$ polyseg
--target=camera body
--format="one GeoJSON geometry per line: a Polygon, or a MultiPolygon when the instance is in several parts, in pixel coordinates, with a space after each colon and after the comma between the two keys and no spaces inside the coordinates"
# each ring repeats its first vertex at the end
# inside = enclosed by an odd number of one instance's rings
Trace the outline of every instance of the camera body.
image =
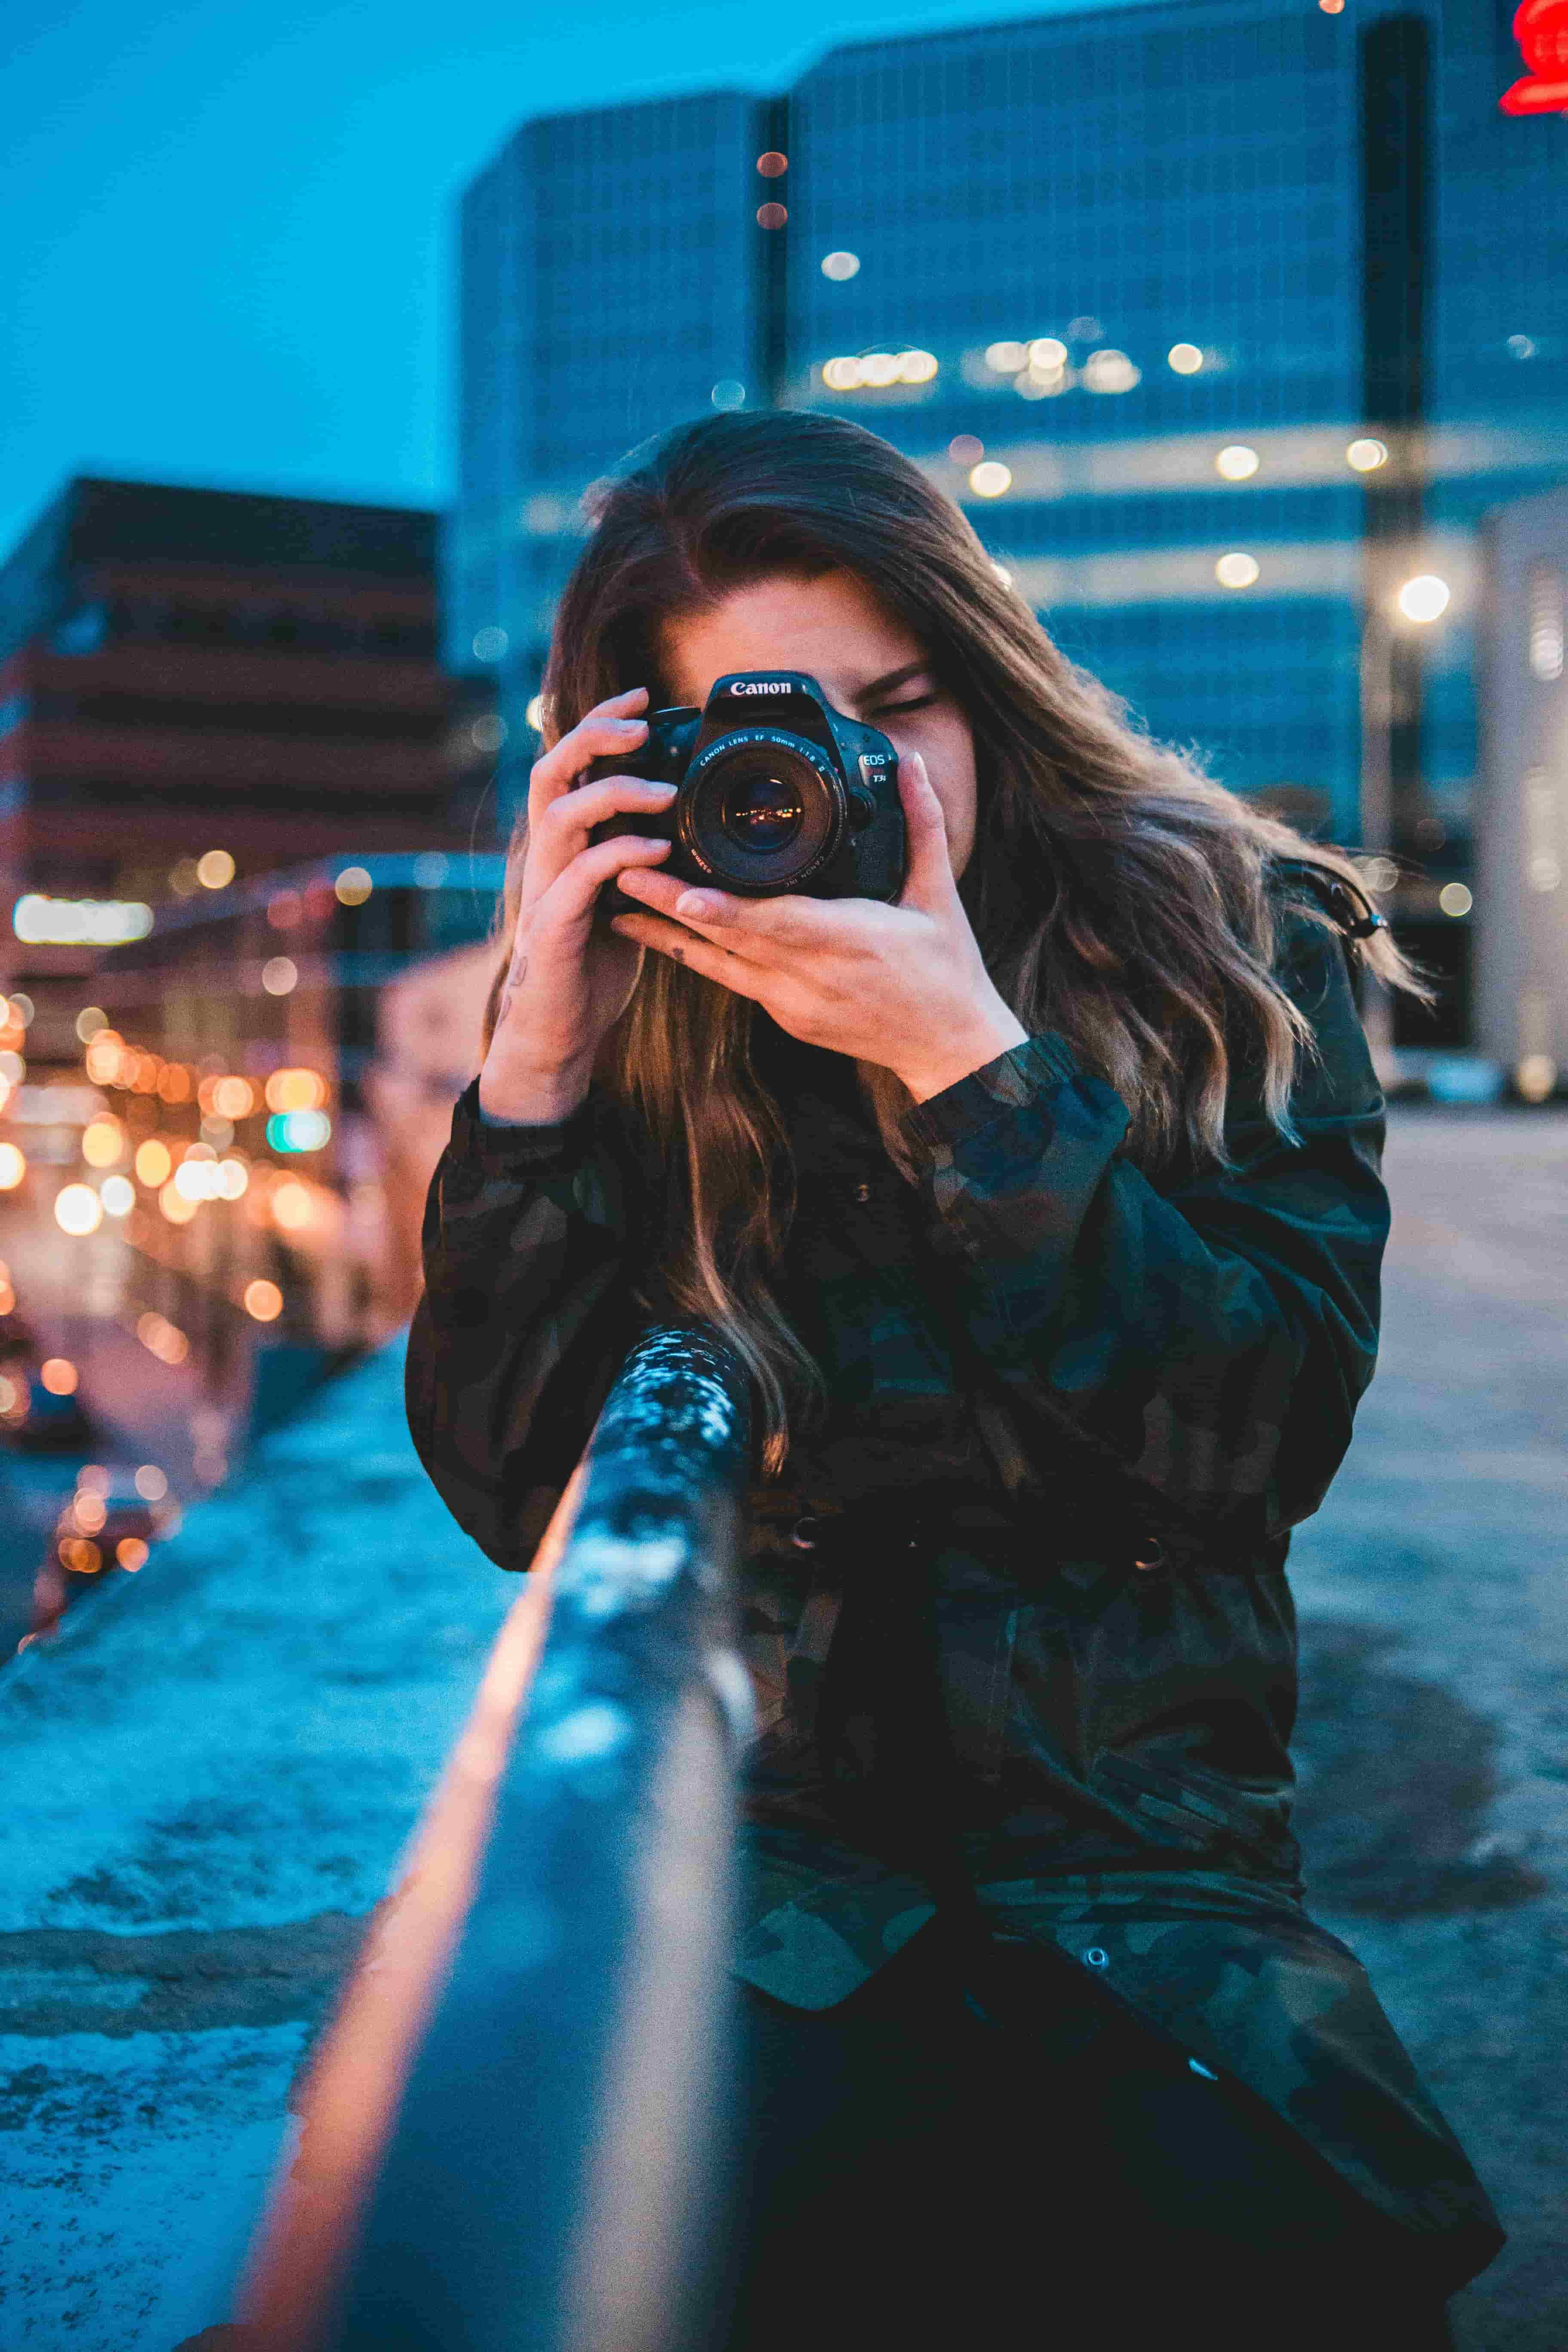
{"type": "MultiPolygon", "coordinates": [[[[729,674],[715,682],[705,708],[677,707],[650,713],[647,740],[635,752],[595,760],[588,778],[620,773],[675,783],[679,789],[668,809],[656,814],[621,813],[592,829],[594,842],[630,833],[672,840],[672,853],[657,870],[681,881],[751,898],[795,892],[819,898],[897,898],[906,875],[906,827],[898,785],[898,754],[886,735],[836,710],[814,677],[783,670],[729,674]]],[[[601,890],[595,920],[639,908],[613,881],[601,890]]]]}

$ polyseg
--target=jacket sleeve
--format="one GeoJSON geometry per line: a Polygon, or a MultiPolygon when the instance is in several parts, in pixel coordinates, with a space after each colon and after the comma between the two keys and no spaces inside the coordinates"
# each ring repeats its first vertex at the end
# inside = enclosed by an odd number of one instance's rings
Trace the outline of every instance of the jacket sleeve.
{"type": "Polygon", "coordinates": [[[455,1518],[493,1560],[509,1569],[526,1568],[582,1451],[625,1355],[651,1318],[632,1296],[646,1262],[651,1172],[615,1106],[595,1087],[573,1118],[555,1126],[503,1127],[479,1118],[476,1080],[456,1104],[451,1138],[431,1184],[422,1229],[426,1286],[410,1331],[405,1376],[407,1422],[420,1459],[455,1518]]]}
{"type": "Polygon", "coordinates": [[[1232,1163],[1159,1185],[1118,1154],[1130,1121],[1124,1102],[1053,1033],[1033,1037],[906,1115],[953,1277],[952,1300],[983,1372],[1013,1409],[1032,1468],[1067,1463],[1096,1491],[1163,1536],[1247,1546],[1275,1539],[1317,1508],[1349,1444],[1353,1411],[1374,1370],[1387,1203],[1380,1175],[1384,1112],[1336,936],[1300,917],[1288,916],[1276,973],[1313,1025],[1318,1053],[1303,1057],[1291,1101],[1292,1140],[1267,1122],[1253,1082],[1234,1086],[1226,1128],[1232,1163]]]}

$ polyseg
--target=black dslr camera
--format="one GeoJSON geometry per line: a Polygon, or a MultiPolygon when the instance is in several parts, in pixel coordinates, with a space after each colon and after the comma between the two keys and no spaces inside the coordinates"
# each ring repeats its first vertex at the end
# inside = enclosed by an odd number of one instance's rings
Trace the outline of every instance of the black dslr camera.
{"type": "MultiPolygon", "coordinates": [[[[672,854],[656,869],[683,881],[755,898],[794,891],[823,898],[861,897],[891,902],[901,890],[906,870],[906,827],[898,786],[896,749],[881,732],[837,712],[815,679],[800,673],[756,672],[724,676],[713,686],[705,709],[680,706],[650,713],[647,740],[636,752],[596,759],[587,775],[630,774],[679,785],[675,800],[658,814],[621,813],[592,829],[592,841],[634,833],[673,841],[672,854]]],[[[613,881],[600,892],[596,920],[639,908],[613,881]]]]}

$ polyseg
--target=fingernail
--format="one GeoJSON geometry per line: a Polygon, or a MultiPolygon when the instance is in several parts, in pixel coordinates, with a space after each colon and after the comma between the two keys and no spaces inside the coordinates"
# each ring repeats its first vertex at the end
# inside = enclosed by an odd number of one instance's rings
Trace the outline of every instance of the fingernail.
{"type": "Polygon", "coordinates": [[[648,789],[652,792],[668,796],[673,796],[679,788],[672,782],[649,779],[648,789]]]}

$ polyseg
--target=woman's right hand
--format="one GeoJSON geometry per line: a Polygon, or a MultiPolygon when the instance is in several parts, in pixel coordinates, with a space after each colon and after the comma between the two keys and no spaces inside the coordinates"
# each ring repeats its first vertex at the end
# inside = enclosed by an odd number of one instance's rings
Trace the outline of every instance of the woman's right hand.
{"type": "Polygon", "coordinates": [[[540,758],[531,772],[526,842],[519,910],[495,1028],[479,1080],[479,1106],[490,1118],[531,1124],[551,1124],[565,1118],[584,1101],[597,1048],[631,998],[647,951],[636,943],[593,925],[595,904],[602,887],[627,867],[654,866],[668,855],[669,843],[633,833],[589,845],[589,830],[618,813],[659,814],[675,797],[676,786],[623,775],[607,775],[583,785],[576,781],[594,760],[635,752],[646,739],[646,688],[636,688],[601,703],[540,758]]]}

